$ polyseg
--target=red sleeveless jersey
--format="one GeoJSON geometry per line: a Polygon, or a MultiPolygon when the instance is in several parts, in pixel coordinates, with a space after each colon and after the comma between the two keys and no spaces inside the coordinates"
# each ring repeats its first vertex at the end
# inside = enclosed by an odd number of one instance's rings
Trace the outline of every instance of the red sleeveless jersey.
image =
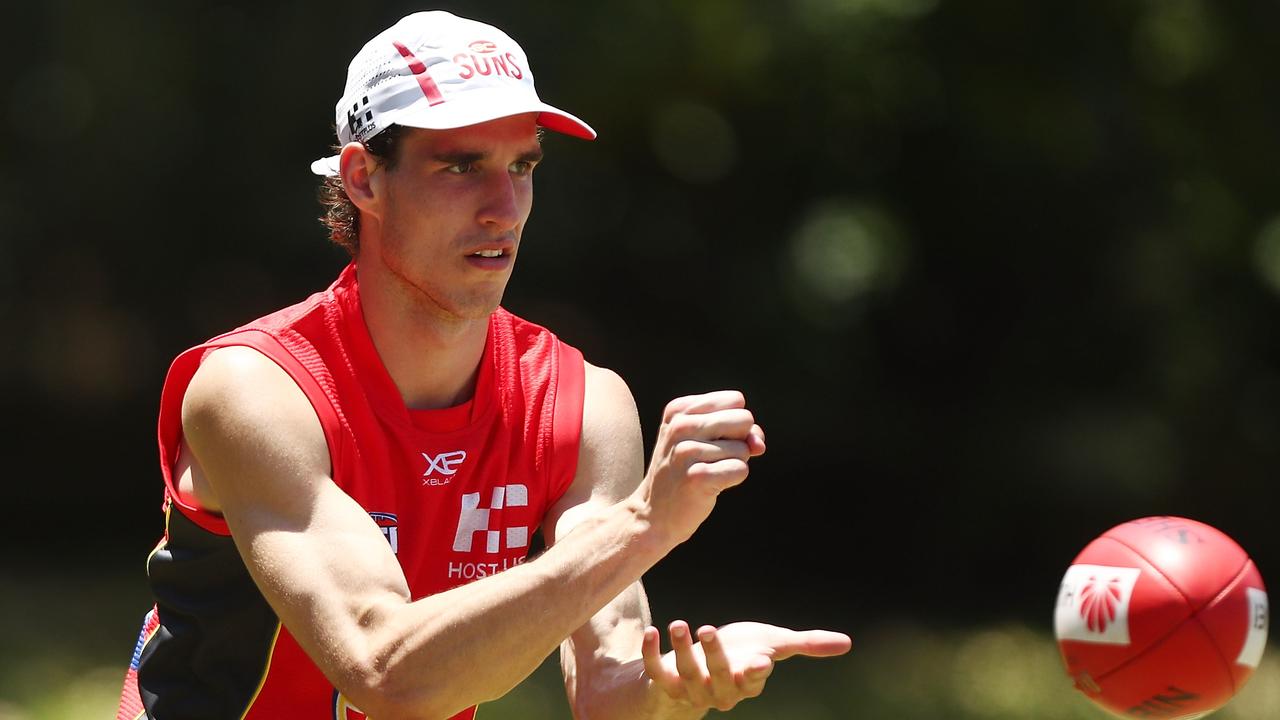
{"type": "MultiPolygon", "coordinates": [[[[126,681],[118,718],[212,718],[348,720],[365,717],[327,681],[271,610],[249,576],[220,517],[179,501],[172,469],[181,444],[181,403],[188,383],[206,354],[221,346],[251,346],[276,362],[302,389],[319,418],[329,448],[334,482],[368,512],[398,558],[415,600],[523,563],[540,520],[571,483],[576,468],[583,404],[583,362],[581,354],[546,330],[498,308],[492,315],[473,399],[459,407],[427,411],[408,410],[377,354],[363,321],[354,263],[326,291],[185,352],[173,362],[163,389],[159,425],[161,465],[166,485],[166,535],[148,561],[148,576],[158,603],[145,620],[126,681]]],[[[455,716],[471,719],[474,707],[455,716]]]]}

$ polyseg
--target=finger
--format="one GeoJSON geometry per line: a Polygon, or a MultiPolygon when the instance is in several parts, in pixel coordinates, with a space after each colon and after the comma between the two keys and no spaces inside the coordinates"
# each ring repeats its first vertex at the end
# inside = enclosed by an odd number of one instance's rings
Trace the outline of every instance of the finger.
{"type": "Polygon", "coordinates": [[[810,630],[806,631],[792,631],[787,639],[775,645],[774,660],[782,660],[797,654],[813,657],[829,657],[844,654],[851,649],[852,641],[850,637],[843,633],[821,630],[810,630]]]}
{"type": "Polygon", "coordinates": [[[664,410],[663,422],[669,422],[677,413],[704,413],[719,409],[745,407],[745,398],[740,391],[731,390],[679,397],[669,402],[664,410]]]}
{"type": "Polygon", "coordinates": [[[749,467],[745,461],[736,458],[732,458],[709,463],[696,463],[690,466],[687,472],[688,478],[695,483],[702,485],[708,490],[718,493],[740,484],[746,479],[749,473],[749,467]]]}
{"type": "Polygon", "coordinates": [[[699,414],[684,413],[676,416],[663,428],[670,442],[677,442],[687,439],[698,439],[705,440],[728,439],[745,441],[755,424],[753,413],[744,408],[730,408],[699,414]]]}
{"type": "Polygon", "coordinates": [[[645,672],[651,680],[670,696],[676,699],[685,697],[683,687],[678,678],[671,675],[663,665],[660,644],[660,631],[656,628],[651,626],[645,628],[642,640],[642,655],[645,672]]]}
{"type": "Polygon", "coordinates": [[[737,702],[741,695],[724,648],[721,643],[715,628],[711,626],[702,626],[698,632],[698,638],[702,645],[713,703],[716,708],[723,711],[731,709],[737,702]]]}
{"type": "Polygon", "coordinates": [[[678,463],[687,467],[699,462],[715,462],[720,460],[733,458],[746,462],[750,457],[750,453],[747,443],[742,441],[722,439],[709,441],[699,440],[683,440],[676,444],[672,452],[672,456],[678,463]]]}
{"type": "Polygon", "coordinates": [[[766,449],[765,436],[762,428],[757,424],[752,427],[747,436],[746,443],[752,457],[762,455],[766,449]]]}
{"type": "Polygon", "coordinates": [[[747,664],[737,678],[738,687],[743,697],[755,697],[761,694],[768,678],[771,674],[775,666],[774,662],[768,655],[756,655],[747,664]]]}
{"type": "Polygon", "coordinates": [[[687,699],[697,707],[707,707],[710,703],[710,697],[702,667],[695,655],[691,633],[688,624],[681,620],[676,620],[670,624],[669,631],[678,673],[681,679],[687,699]]]}

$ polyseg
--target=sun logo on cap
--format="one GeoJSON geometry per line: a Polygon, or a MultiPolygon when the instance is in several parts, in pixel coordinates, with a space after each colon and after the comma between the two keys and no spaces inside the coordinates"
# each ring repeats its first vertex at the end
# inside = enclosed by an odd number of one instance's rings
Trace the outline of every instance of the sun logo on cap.
{"type": "Polygon", "coordinates": [[[1081,603],[1080,614],[1086,621],[1087,628],[1092,632],[1104,633],[1108,625],[1116,620],[1116,609],[1121,597],[1120,578],[1112,578],[1106,583],[1100,582],[1096,576],[1090,576],[1081,593],[1081,603]]]}
{"type": "Polygon", "coordinates": [[[468,46],[472,52],[483,54],[491,53],[497,50],[496,44],[490,41],[483,40],[472,41],[468,46]]]}

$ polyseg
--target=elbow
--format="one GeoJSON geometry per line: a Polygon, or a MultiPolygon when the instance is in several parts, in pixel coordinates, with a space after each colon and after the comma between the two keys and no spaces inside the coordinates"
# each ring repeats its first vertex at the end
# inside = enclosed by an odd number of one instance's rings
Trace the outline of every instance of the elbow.
{"type": "Polygon", "coordinates": [[[584,679],[575,672],[571,675],[566,671],[565,686],[569,707],[573,720],[596,720],[609,717],[606,707],[601,709],[597,693],[584,683],[584,679]]]}
{"type": "Polygon", "coordinates": [[[346,698],[351,709],[378,720],[444,720],[477,703],[458,696],[454,687],[433,678],[448,677],[448,672],[414,671],[402,664],[382,662],[375,658],[359,664],[359,668],[350,673],[340,692],[339,702],[346,698]]]}
{"type": "MultiPolygon", "coordinates": [[[[573,720],[604,720],[623,716],[616,702],[610,702],[606,699],[597,697],[588,693],[579,696],[570,703],[570,708],[573,720]]],[[[631,707],[625,707],[626,717],[634,717],[637,712],[649,713],[647,708],[631,707]]],[[[651,717],[647,713],[642,717],[651,717]]]]}
{"type": "Polygon", "coordinates": [[[361,630],[346,647],[345,662],[341,662],[331,677],[335,686],[357,711],[377,720],[447,720],[465,709],[495,698],[492,683],[482,682],[487,676],[446,636],[439,624],[439,614],[412,613],[407,616],[401,613],[408,605],[398,601],[375,605],[360,615],[358,624],[361,630]]]}
{"type": "Polygon", "coordinates": [[[383,720],[444,720],[451,717],[463,708],[451,708],[440,702],[433,702],[432,694],[421,688],[411,691],[396,687],[390,683],[370,681],[357,686],[351,686],[348,691],[343,691],[338,700],[339,704],[345,700],[348,708],[367,717],[383,720]]]}

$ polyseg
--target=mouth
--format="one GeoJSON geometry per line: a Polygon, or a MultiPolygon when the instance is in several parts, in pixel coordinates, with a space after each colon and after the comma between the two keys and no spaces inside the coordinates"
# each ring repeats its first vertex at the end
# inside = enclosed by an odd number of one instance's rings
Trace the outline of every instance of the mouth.
{"type": "Polygon", "coordinates": [[[505,272],[510,269],[515,258],[515,249],[514,245],[499,244],[498,246],[480,247],[464,255],[465,262],[472,267],[482,271],[498,271],[505,272]]]}

